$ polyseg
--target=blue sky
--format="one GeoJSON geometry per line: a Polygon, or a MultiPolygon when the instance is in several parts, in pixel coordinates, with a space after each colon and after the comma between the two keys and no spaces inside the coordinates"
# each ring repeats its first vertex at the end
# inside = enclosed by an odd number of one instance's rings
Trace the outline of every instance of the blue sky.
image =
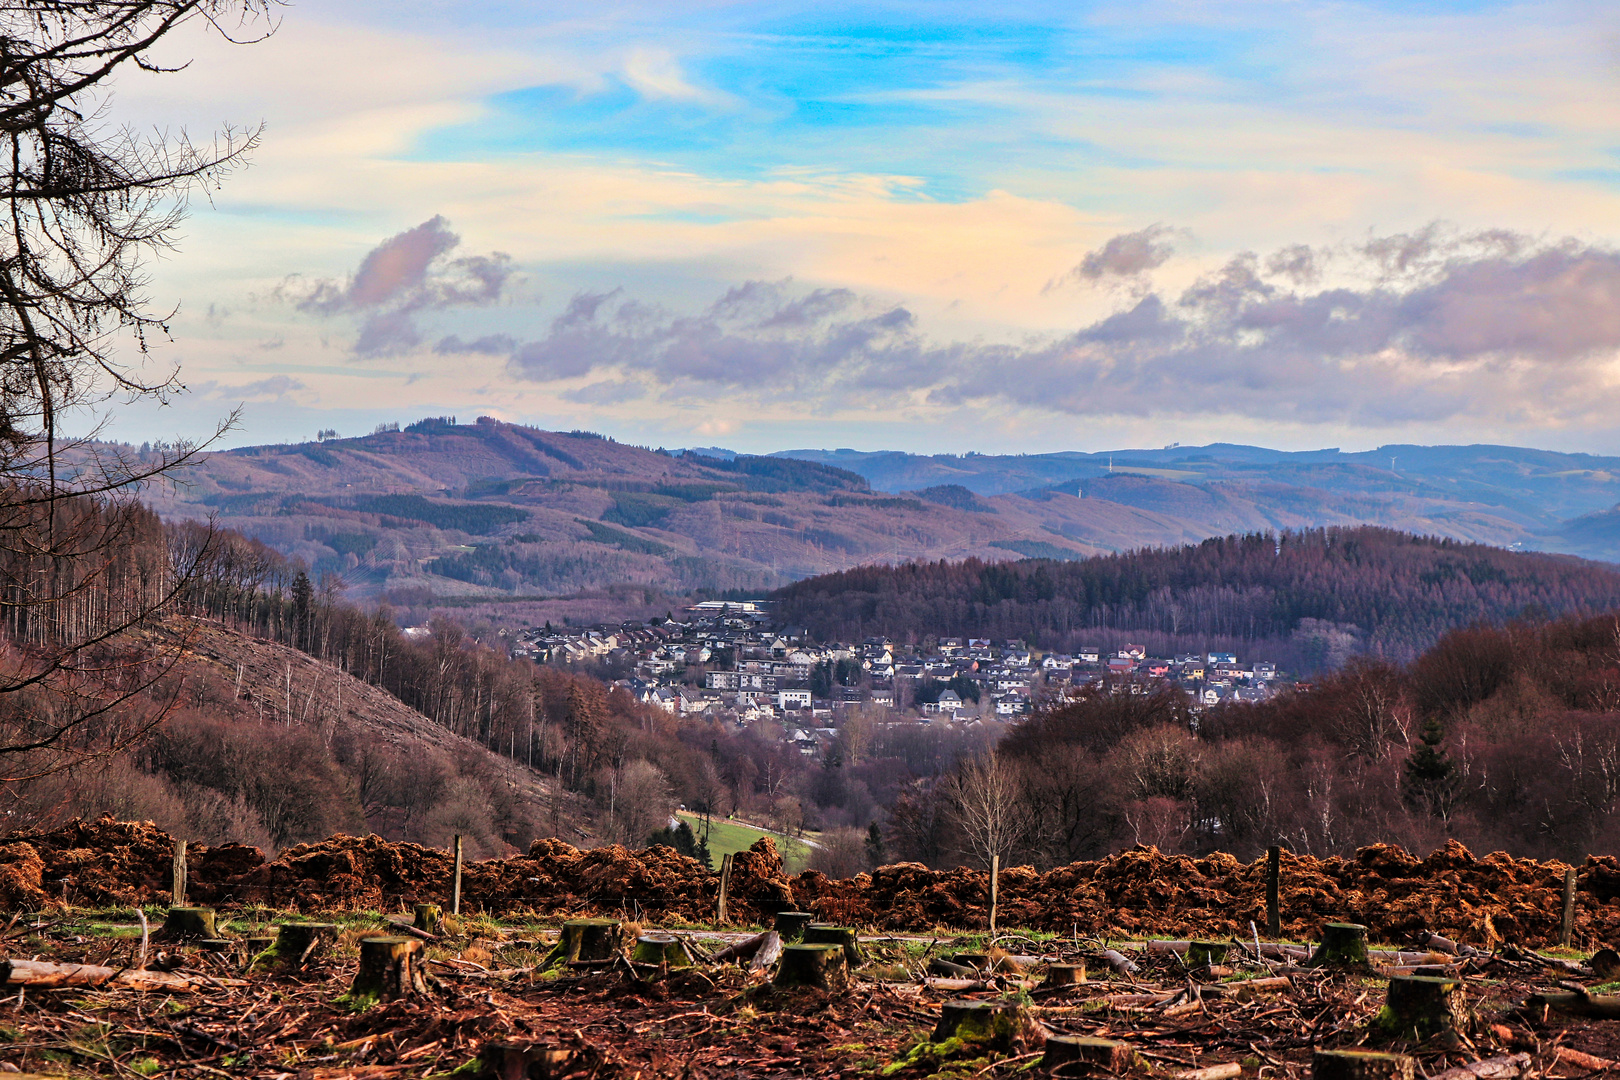
{"type": "Polygon", "coordinates": [[[245,403],[242,444],[447,413],[601,430],[635,443],[1028,451],[1227,439],[1289,447],[1484,440],[1620,452],[1620,328],[1607,313],[1620,297],[1620,21],[1596,4],[1274,2],[1102,4],[429,4],[335,3],[287,7],[268,42],[233,47],[197,34],[171,47],[196,61],[184,73],[128,80],[115,103],[124,119],[202,129],[264,119],[267,133],[253,167],[194,210],[181,251],[154,267],[154,298],[183,306],[162,361],[179,364],[193,392],[167,410],[129,409],[114,422],[130,438],[194,431],[231,404],[245,403]]]}

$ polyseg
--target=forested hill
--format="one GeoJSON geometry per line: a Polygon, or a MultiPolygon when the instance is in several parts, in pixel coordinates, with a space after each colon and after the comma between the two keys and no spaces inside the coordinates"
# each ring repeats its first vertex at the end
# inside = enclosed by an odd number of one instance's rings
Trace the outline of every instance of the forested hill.
{"type": "Polygon", "coordinates": [[[1123,636],[1160,651],[1229,645],[1252,651],[1260,647],[1307,668],[1363,651],[1404,662],[1418,655],[1450,628],[1474,623],[1620,609],[1620,570],[1564,556],[1513,552],[1488,546],[1363,527],[1223,537],[1193,545],[1066,561],[1035,559],[1003,564],[974,560],[863,567],[797,582],[776,592],[781,619],[827,638],[847,640],[882,634],[900,641],[931,635],[1017,639],[1062,652],[1092,644],[1105,648],[1123,636]]]}

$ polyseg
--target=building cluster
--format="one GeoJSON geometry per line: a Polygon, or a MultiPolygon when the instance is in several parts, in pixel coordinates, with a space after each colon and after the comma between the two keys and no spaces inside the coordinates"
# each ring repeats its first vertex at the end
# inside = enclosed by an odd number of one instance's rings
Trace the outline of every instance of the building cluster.
{"type": "Polygon", "coordinates": [[[1262,701],[1278,687],[1276,665],[1265,662],[1244,663],[1228,652],[1160,659],[1132,646],[1110,651],[1087,648],[1071,654],[1037,652],[1020,642],[967,638],[929,638],[923,647],[901,645],[882,637],[847,643],[817,643],[801,631],[775,626],[766,603],[709,601],[684,610],[682,617],[608,627],[532,628],[512,638],[512,653],[542,663],[594,665],[643,702],[683,716],[712,715],[745,724],[778,719],[801,729],[835,728],[840,713],[852,709],[879,710],[889,722],[974,724],[992,719],[1011,720],[1029,712],[1042,699],[1083,692],[1143,694],[1172,685],[1186,691],[1196,711],[1228,701],[1262,701]]]}

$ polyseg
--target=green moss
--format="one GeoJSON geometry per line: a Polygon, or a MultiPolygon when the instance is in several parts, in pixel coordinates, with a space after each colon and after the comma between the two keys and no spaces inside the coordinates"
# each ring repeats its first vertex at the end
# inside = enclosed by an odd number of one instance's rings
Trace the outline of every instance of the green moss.
{"type": "Polygon", "coordinates": [[[144,1057],[132,1060],[128,1064],[130,1070],[144,1076],[151,1076],[163,1070],[164,1066],[158,1059],[151,1057],[144,1057]]]}

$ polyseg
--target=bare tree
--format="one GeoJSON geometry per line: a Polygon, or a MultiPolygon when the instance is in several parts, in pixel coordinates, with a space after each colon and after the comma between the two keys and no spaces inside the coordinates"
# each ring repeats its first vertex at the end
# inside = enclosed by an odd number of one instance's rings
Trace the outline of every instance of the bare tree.
{"type": "Polygon", "coordinates": [[[165,72],[152,50],[177,28],[201,21],[236,41],[272,31],[269,0],[34,0],[0,5],[0,138],[7,159],[0,180],[6,214],[0,226],[0,618],[11,644],[0,664],[0,696],[62,695],[55,708],[8,708],[0,718],[0,752],[12,755],[7,778],[31,775],[126,746],[148,723],[109,732],[95,722],[153,686],[169,671],[160,658],[119,649],[129,630],[168,609],[196,565],[139,565],[132,553],[144,514],[133,500],[143,486],[195,461],[206,443],[183,442],[154,454],[137,454],[97,442],[99,414],[113,399],[165,398],[181,388],[175,371],[148,373],[149,347],[172,313],[151,307],[144,268],[153,256],[172,248],[191,193],[215,187],[257,145],[258,131],[225,130],[202,145],[168,132],[141,133],[106,120],[111,82],[122,71],[165,72]],[[63,422],[90,429],[64,440],[63,422]]]}
{"type": "Polygon", "coordinates": [[[962,834],[966,853],[986,867],[990,866],[993,858],[1004,857],[1011,849],[1019,834],[1019,784],[1012,765],[993,750],[964,760],[944,781],[951,814],[962,834]]]}

